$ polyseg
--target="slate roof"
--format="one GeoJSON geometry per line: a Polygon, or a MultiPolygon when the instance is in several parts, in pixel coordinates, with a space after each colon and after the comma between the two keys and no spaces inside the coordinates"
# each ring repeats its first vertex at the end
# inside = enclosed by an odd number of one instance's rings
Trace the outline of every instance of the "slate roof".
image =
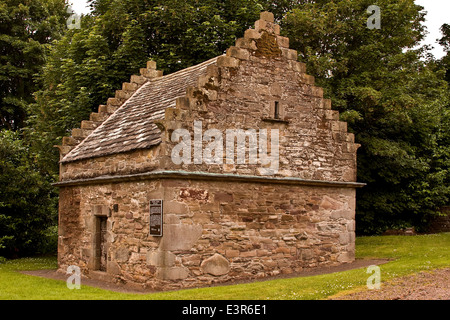
{"type": "Polygon", "coordinates": [[[215,63],[218,57],[165,76],[149,80],[140,88],[117,110],[87,137],[64,157],[60,162],[67,162],[108,155],[140,149],[149,148],[160,143],[160,131],[153,121],[164,118],[165,108],[175,107],[176,98],[186,95],[186,87],[196,85],[199,77],[205,73],[208,66],[215,63]]]}

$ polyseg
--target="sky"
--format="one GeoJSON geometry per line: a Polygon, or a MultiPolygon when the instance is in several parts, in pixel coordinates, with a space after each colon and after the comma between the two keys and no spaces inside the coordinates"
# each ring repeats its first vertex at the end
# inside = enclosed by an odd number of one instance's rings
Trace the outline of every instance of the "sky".
{"type": "Polygon", "coordinates": [[[439,29],[445,23],[450,24],[450,0],[415,0],[415,3],[424,7],[424,11],[427,11],[426,19],[425,24],[429,33],[423,43],[424,44],[431,44],[435,49],[431,51],[436,58],[440,58],[445,55],[445,54],[442,48],[435,40],[443,37],[439,29]]]}
{"type": "MultiPolygon", "coordinates": [[[[440,58],[445,55],[445,54],[440,45],[436,41],[436,39],[440,38],[441,34],[439,30],[442,24],[446,23],[450,24],[450,0],[415,0],[415,3],[424,7],[427,12],[425,24],[429,33],[422,44],[430,44],[435,48],[431,51],[436,58],[440,58]]],[[[73,4],[72,7],[76,13],[80,14],[85,13],[89,13],[89,9],[87,6],[87,0],[68,0],[73,4]]],[[[382,10],[381,12],[381,22],[382,20],[382,10]]]]}

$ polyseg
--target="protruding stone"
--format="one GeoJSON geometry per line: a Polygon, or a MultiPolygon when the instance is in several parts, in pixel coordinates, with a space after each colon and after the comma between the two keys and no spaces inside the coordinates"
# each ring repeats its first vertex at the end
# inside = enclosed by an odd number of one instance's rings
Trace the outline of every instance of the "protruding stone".
{"type": "Polygon", "coordinates": [[[298,54],[296,50],[290,49],[282,48],[282,56],[287,59],[290,60],[297,60],[298,56],[298,54]]]}
{"type": "Polygon", "coordinates": [[[273,24],[274,20],[274,14],[270,12],[266,11],[260,13],[260,20],[263,20],[265,21],[272,22],[273,24]]]}
{"type": "Polygon", "coordinates": [[[101,113],[107,113],[107,106],[105,105],[99,105],[98,112],[101,113]]]}
{"type": "Polygon", "coordinates": [[[247,38],[240,38],[236,40],[236,47],[242,48],[246,49],[257,50],[256,43],[253,39],[247,38]]]}
{"type": "Polygon", "coordinates": [[[92,130],[96,128],[97,126],[97,124],[92,121],[84,120],[81,123],[81,128],[84,129],[92,129],[92,130]]]}
{"type": "Polygon", "coordinates": [[[232,57],[226,56],[220,56],[217,60],[217,66],[222,67],[230,67],[234,68],[239,66],[240,60],[232,57]]]}
{"type": "Polygon", "coordinates": [[[325,119],[332,120],[339,120],[339,112],[335,110],[325,110],[325,119]]]}
{"type": "Polygon", "coordinates": [[[216,253],[211,257],[205,260],[201,263],[202,272],[211,274],[217,276],[223,275],[228,273],[230,268],[228,260],[221,255],[216,253]]]}
{"type": "Polygon", "coordinates": [[[187,97],[180,97],[176,99],[176,108],[184,110],[188,110],[190,106],[190,99],[187,97]]]}
{"type": "Polygon", "coordinates": [[[327,109],[331,109],[331,100],[329,99],[323,99],[322,102],[322,108],[327,109]]]}
{"type": "Polygon", "coordinates": [[[244,34],[244,38],[249,39],[257,39],[261,38],[261,33],[254,29],[247,29],[244,34]]]}
{"type": "Polygon", "coordinates": [[[255,22],[255,30],[259,32],[264,31],[265,31],[271,34],[278,35],[280,34],[280,26],[272,22],[270,22],[263,20],[259,20],[255,22]]]}
{"type": "Polygon", "coordinates": [[[295,60],[289,60],[289,64],[292,69],[293,70],[297,72],[304,73],[306,72],[306,64],[301,62],[299,62],[295,60]]]}
{"type": "Polygon", "coordinates": [[[250,54],[248,50],[239,48],[237,47],[231,47],[226,51],[227,56],[233,57],[242,60],[248,60],[250,56],[250,54]]]}
{"type": "Polygon", "coordinates": [[[163,74],[163,72],[158,70],[143,68],[139,70],[141,71],[140,72],[143,77],[150,79],[161,77],[163,74]]]}
{"type": "Polygon", "coordinates": [[[277,36],[277,41],[280,47],[287,48],[289,48],[289,38],[281,36],[277,36]]]}
{"type": "Polygon", "coordinates": [[[72,137],[63,137],[62,142],[63,146],[70,145],[76,145],[80,142],[72,137]]]}
{"type": "Polygon", "coordinates": [[[139,85],[145,84],[144,83],[148,80],[145,77],[136,75],[132,75],[130,81],[130,82],[135,83],[139,85]]]}
{"type": "Polygon", "coordinates": [[[300,82],[306,84],[310,85],[314,85],[315,81],[315,77],[304,73],[300,75],[299,74],[299,78],[300,82]]]}
{"type": "Polygon", "coordinates": [[[156,62],[154,61],[148,61],[147,64],[147,69],[151,69],[156,70],[157,66],[156,62]]]}
{"type": "Polygon", "coordinates": [[[127,91],[135,91],[138,87],[136,83],[123,83],[122,86],[122,90],[127,91]]]}
{"type": "Polygon", "coordinates": [[[107,101],[107,105],[117,106],[121,105],[121,101],[119,99],[115,98],[109,98],[107,101]]]}

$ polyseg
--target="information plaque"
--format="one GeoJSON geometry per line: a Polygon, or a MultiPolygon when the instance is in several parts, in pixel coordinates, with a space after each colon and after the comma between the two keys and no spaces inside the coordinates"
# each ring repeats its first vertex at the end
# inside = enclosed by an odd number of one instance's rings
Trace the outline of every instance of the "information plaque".
{"type": "Polygon", "coordinates": [[[163,200],[150,200],[150,235],[153,236],[162,236],[163,228],[163,200]]]}

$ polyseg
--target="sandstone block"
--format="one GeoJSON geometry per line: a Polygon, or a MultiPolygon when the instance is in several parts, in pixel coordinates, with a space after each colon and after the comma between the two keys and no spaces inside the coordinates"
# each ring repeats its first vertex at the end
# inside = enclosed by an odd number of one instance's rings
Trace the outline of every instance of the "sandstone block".
{"type": "Polygon", "coordinates": [[[85,133],[85,132],[87,132],[82,129],[76,128],[77,129],[72,129],[71,135],[74,137],[76,137],[83,138],[87,136],[85,133]]]}
{"type": "Polygon", "coordinates": [[[176,214],[180,214],[180,215],[189,213],[189,209],[187,205],[184,203],[172,201],[166,201],[164,204],[164,211],[167,213],[176,214]]]}
{"type": "Polygon", "coordinates": [[[340,244],[344,245],[349,243],[350,241],[350,234],[347,232],[343,232],[345,233],[340,233],[339,236],[339,240],[340,244]]]}
{"type": "Polygon", "coordinates": [[[151,61],[151,60],[147,62],[147,69],[151,69],[156,70],[157,66],[156,62],[155,61],[151,61]]]}
{"type": "Polygon", "coordinates": [[[118,106],[122,103],[121,102],[119,99],[115,98],[108,98],[107,103],[107,105],[118,106]]]}
{"type": "Polygon", "coordinates": [[[347,133],[346,137],[346,141],[349,142],[353,142],[354,144],[355,139],[353,138],[355,138],[353,133],[347,133]]]}
{"type": "Polygon", "coordinates": [[[72,137],[63,137],[62,142],[62,143],[65,147],[67,145],[71,146],[75,146],[80,142],[72,137]]]}
{"type": "Polygon", "coordinates": [[[325,119],[332,120],[339,120],[339,112],[335,110],[325,110],[325,119]]]}
{"type": "Polygon", "coordinates": [[[129,249],[125,247],[119,247],[115,252],[115,256],[114,260],[117,262],[127,262],[131,254],[129,249]]]}
{"type": "Polygon", "coordinates": [[[322,108],[327,109],[331,109],[331,100],[329,99],[323,99],[322,102],[322,108]]]}
{"type": "Polygon", "coordinates": [[[133,92],[133,91],[116,90],[115,94],[115,98],[116,98],[122,101],[129,99],[132,96],[133,92]]]}
{"type": "Polygon", "coordinates": [[[130,82],[135,83],[139,85],[141,85],[147,81],[147,79],[145,77],[136,75],[132,75],[130,81],[130,82]]]}
{"type": "Polygon", "coordinates": [[[281,36],[277,36],[277,41],[279,46],[285,48],[289,48],[289,38],[281,36]]]}
{"type": "Polygon", "coordinates": [[[244,34],[244,38],[249,39],[260,39],[261,37],[261,33],[254,29],[247,29],[244,34]]]}
{"type": "Polygon", "coordinates": [[[116,262],[112,261],[107,261],[107,273],[113,275],[120,275],[121,273],[119,265],[116,262]]]}
{"type": "Polygon", "coordinates": [[[174,265],[175,261],[175,255],[172,253],[168,251],[162,250],[158,250],[156,251],[152,251],[147,253],[146,261],[148,265],[152,266],[161,267],[170,267],[174,265]]]}
{"type": "Polygon", "coordinates": [[[234,68],[239,66],[240,60],[232,57],[226,56],[222,56],[217,59],[217,66],[222,67],[229,67],[234,68]]]}
{"type": "Polygon", "coordinates": [[[159,249],[172,251],[175,250],[189,250],[193,247],[196,242],[200,237],[202,233],[202,225],[172,224],[164,224],[163,236],[160,244],[159,249]]]}
{"type": "Polygon", "coordinates": [[[239,48],[254,50],[257,50],[256,43],[254,40],[247,38],[239,38],[238,40],[237,38],[235,45],[239,48]]]}
{"type": "Polygon", "coordinates": [[[225,250],[225,256],[229,258],[231,258],[238,257],[239,255],[239,250],[228,249],[230,250],[225,250]]]}
{"type": "Polygon", "coordinates": [[[281,48],[282,54],[283,57],[289,60],[297,60],[298,56],[298,54],[296,50],[291,49],[281,48]]]}
{"type": "Polygon", "coordinates": [[[262,20],[270,22],[274,22],[274,14],[270,12],[265,11],[260,13],[260,20],[262,20]]]}
{"type": "Polygon", "coordinates": [[[216,253],[211,257],[208,258],[201,263],[202,272],[211,274],[215,276],[218,276],[226,274],[229,272],[230,268],[228,260],[221,255],[216,253]]]}
{"type": "Polygon", "coordinates": [[[344,252],[340,254],[339,254],[337,258],[337,261],[343,263],[351,262],[354,261],[355,257],[354,258],[354,253],[350,252],[344,252]]]}
{"type": "Polygon", "coordinates": [[[217,202],[232,202],[233,200],[233,194],[231,193],[227,193],[222,192],[214,194],[214,200],[217,202]]]}
{"type": "MultiPolygon", "coordinates": [[[[289,64],[291,69],[297,72],[304,73],[306,73],[306,64],[301,62],[299,62],[295,60],[289,60],[289,64]]],[[[305,74],[303,77],[307,78],[308,75],[305,74]]]]}
{"type": "Polygon", "coordinates": [[[248,50],[237,47],[231,47],[226,51],[227,56],[233,57],[242,60],[248,60],[250,56],[250,54],[248,50]]]}
{"type": "Polygon", "coordinates": [[[183,266],[179,266],[181,267],[164,267],[158,268],[156,273],[156,277],[163,280],[181,280],[187,278],[189,274],[189,269],[183,266]]]}

